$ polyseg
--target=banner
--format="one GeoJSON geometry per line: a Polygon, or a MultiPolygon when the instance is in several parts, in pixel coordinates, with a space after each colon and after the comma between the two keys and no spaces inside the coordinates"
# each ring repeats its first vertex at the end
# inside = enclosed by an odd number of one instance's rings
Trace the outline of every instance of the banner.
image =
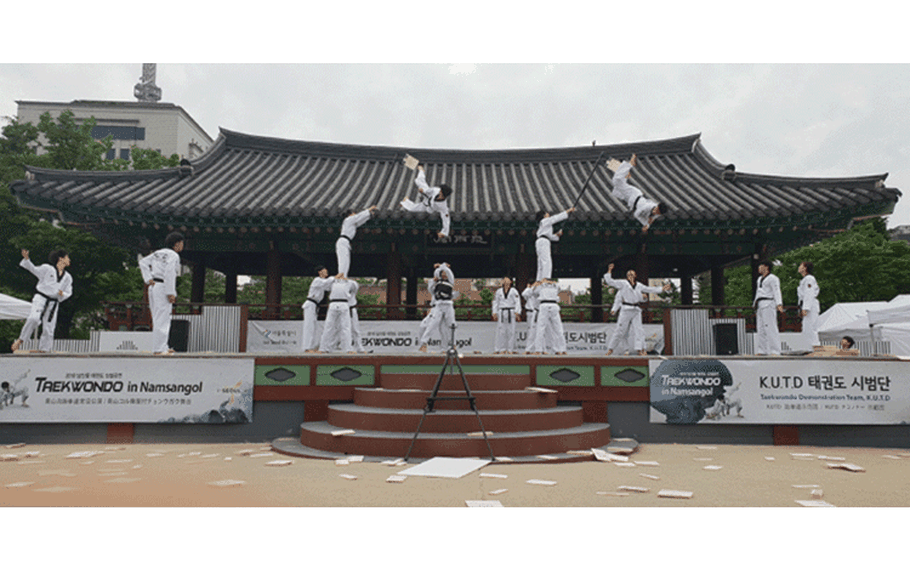
{"type": "Polygon", "coordinates": [[[0,422],[68,422],[245,423],[252,422],[254,365],[253,358],[192,358],[159,356],[155,357],[87,358],[64,357],[28,358],[6,357],[3,361],[2,382],[0,386],[0,422]]]}
{"type": "Polygon", "coordinates": [[[784,359],[769,358],[758,360],[682,359],[650,361],[650,422],[672,424],[902,424],[910,422],[910,392],[906,379],[910,371],[910,365],[903,361],[881,361],[816,358],[784,359]]]}
{"type": "MultiPolygon", "coordinates": [[[[360,322],[362,347],[367,351],[381,354],[412,353],[418,350],[420,343],[419,321],[381,321],[369,320],[360,322]]],[[[249,321],[247,345],[247,353],[300,353],[299,337],[302,332],[302,321],[249,321]]],[[[605,353],[616,323],[563,323],[568,353],[605,353]]],[[[457,322],[456,347],[464,353],[492,353],[494,349],[496,328],[496,322],[457,322]]],[[[664,332],[662,324],[644,324],[646,351],[662,352],[664,332]]],[[[528,333],[528,323],[519,321],[516,330],[516,352],[525,353],[528,333]]],[[[430,351],[443,352],[447,346],[442,346],[438,334],[432,334],[427,347],[430,351]]],[[[622,343],[613,354],[622,354],[627,347],[622,343]]],[[[316,334],[321,337],[323,322],[317,324],[316,334]]]]}

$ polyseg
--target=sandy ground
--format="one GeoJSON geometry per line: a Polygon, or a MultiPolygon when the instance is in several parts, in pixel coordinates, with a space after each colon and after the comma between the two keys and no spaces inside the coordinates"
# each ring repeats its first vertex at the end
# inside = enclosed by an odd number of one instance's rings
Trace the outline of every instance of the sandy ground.
{"type": "Polygon", "coordinates": [[[340,466],[333,461],[297,458],[275,453],[265,444],[129,445],[28,445],[16,448],[0,448],[7,461],[0,462],[0,506],[11,507],[465,507],[466,500],[496,500],[506,507],[799,507],[798,500],[813,500],[812,488],[822,491],[820,500],[838,507],[905,507],[910,505],[910,454],[905,450],[764,446],[644,444],[630,458],[631,467],[595,461],[565,464],[492,464],[458,479],[409,477],[403,483],[387,483],[386,478],[410,466],[393,467],[369,461],[340,466]],[[690,499],[658,498],[659,490],[692,491],[690,499]],[[857,473],[828,467],[828,463],[851,463],[866,469],[857,473]],[[530,479],[554,481],[553,487],[527,484],[530,479]],[[623,490],[621,486],[647,488],[646,493],[623,490]],[[482,478],[481,473],[504,474],[507,478],[482,478]],[[273,461],[291,461],[289,465],[269,466],[273,461]],[[225,481],[241,482],[219,486],[214,483],[225,481]],[[342,478],[342,474],[357,476],[352,480],[342,478]],[[95,454],[69,457],[78,452],[95,454]],[[820,459],[820,455],[843,460],[820,459]],[[492,496],[490,491],[508,490],[492,496]]]}

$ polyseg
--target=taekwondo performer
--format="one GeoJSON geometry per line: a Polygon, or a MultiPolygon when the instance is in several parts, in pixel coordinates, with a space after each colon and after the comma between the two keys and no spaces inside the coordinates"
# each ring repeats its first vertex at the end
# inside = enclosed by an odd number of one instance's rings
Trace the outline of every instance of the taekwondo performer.
{"type": "Polygon", "coordinates": [[[351,293],[353,289],[350,285],[350,281],[339,273],[334,278],[329,291],[329,305],[324,324],[320,345],[320,352],[341,351],[347,350],[353,354],[352,347],[351,316],[349,302],[351,293]]]}
{"type": "Polygon", "coordinates": [[[526,349],[525,354],[531,354],[536,342],[537,311],[539,306],[536,288],[539,282],[534,282],[527,286],[521,295],[524,300],[525,319],[528,323],[528,327],[525,345],[526,349]]]}
{"type": "Polygon", "coordinates": [[[377,208],[375,205],[358,213],[352,209],[347,210],[345,218],[342,224],[339,237],[336,241],[335,249],[339,273],[347,277],[350,265],[351,253],[351,243],[356,234],[357,228],[368,222],[377,208]]]}
{"type": "MultiPolygon", "coordinates": [[[[607,356],[611,355],[621,339],[625,339],[627,345],[638,351],[638,355],[645,355],[644,336],[640,304],[646,301],[643,293],[652,293],[656,294],[670,290],[671,286],[667,282],[662,288],[648,286],[636,281],[636,274],[634,270],[628,270],[625,280],[617,280],[612,277],[613,264],[611,263],[603,277],[604,284],[617,289],[617,297],[621,305],[617,326],[608,344],[607,356]]],[[[614,315],[618,304],[614,300],[613,309],[614,315]]]]}
{"type": "Polygon", "coordinates": [[[778,277],[772,273],[772,265],[770,261],[762,261],[757,268],[760,275],[757,280],[757,287],[753,305],[756,311],[756,355],[781,355],[781,343],[778,329],[776,309],[780,314],[784,312],[779,281],[778,277]]]}
{"type": "MultiPolygon", "coordinates": [[[[429,302],[430,308],[425,317],[420,321],[418,332],[418,343],[421,337],[422,338],[435,314],[433,308],[437,301],[432,296],[429,302]]],[[[434,277],[437,277],[442,271],[444,265],[448,271],[448,264],[444,263],[434,264],[434,277]]],[[[432,329],[428,339],[432,336],[432,329]]]]}
{"type": "Polygon", "coordinates": [[[458,297],[458,292],[454,290],[453,284],[455,280],[453,272],[447,263],[435,266],[434,277],[427,287],[435,303],[430,311],[429,320],[421,337],[419,351],[426,352],[430,337],[434,330],[438,330],[443,350],[447,350],[452,341],[453,335],[452,327],[455,323],[455,314],[453,300],[458,297]]]}
{"type": "Polygon", "coordinates": [[[356,280],[348,279],[351,290],[348,303],[351,320],[351,333],[353,345],[353,350],[360,354],[365,352],[362,342],[357,305],[357,294],[359,290],[359,285],[356,280]]]}
{"type": "Polygon", "coordinates": [[[418,173],[415,183],[420,193],[419,201],[415,202],[406,197],[401,203],[401,206],[408,211],[417,212],[438,213],[442,221],[442,228],[436,235],[441,239],[448,238],[450,229],[450,216],[446,199],[452,194],[453,189],[444,183],[437,187],[430,187],[426,181],[424,165],[417,165],[418,173]]]}
{"type": "Polygon", "coordinates": [[[799,303],[800,314],[802,318],[802,337],[810,349],[821,345],[818,334],[818,320],[820,309],[818,298],[819,288],[813,273],[814,267],[813,263],[807,261],[800,264],[797,270],[802,277],[797,291],[799,303]]]}
{"type": "Polygon", "coordinates": [[[538,320],[536,332],[535,347],[535,353],[542,354],[546,353],[548,347],[553,347],[556,355],[565,355],[567,350],[563,325],[561,321],[560,308],[558,301],[558,284],[551,280],[542,280],[537,286],[537,293],[539,304],[537,316],[538,320]]]}
{"type": "Polygon", "coordinates": [[[492,305],[492,317],[497,323],[494,345],[494,353],[515,353],[515,335],[516,323],[522,314],[521,300],[517,291],[512,285],[511,279],[506,276],[501,280],[502,286],[495,293],[492,305]]]}
{"type": "Polygon", "coordinates": [[[325,293],[332,285],[334,277],[328,277],[328,270],[322,265],[316,267],[318,277],[312,281],[308,291],[308,295],[303,305],[303,329],[301,345],[301,349],[305,352],[309,353],[318,352],[317,345],[317,336],[316,332],[318,317],[318,306],[324,297],[325,293]]]}
{"type": "Polygon", "coordinates": [[[175,302],[177,297],[176,282],[180,267],[180,259],[179,254],[184,248],[184,236],[177,232],[172,232],[165,238],[165,247],[139,260],[139,265],[143,279],[148,286],[149,307],[152,315],[152,351],[156,354],[170,354],[174,352],[168,345],[169,334],[171,322],[172,306],[175,302]]]}
{"type": "Polygon", "coordinates": [[[631,176],[631,169],[637,165],[637,158],[634,153],[630,160],[617,164],[615,160],[611,167],[614,171],[612,182],[613,188],[612,195],[626,205],[631,215],[643,225],[642,233],[647,232],[654,220],[668,211],[665,204],[654,201],[643,196],[641,190],[629,184],[628,180],[631,176]]]}
{"type": "Polygon", "coordinates": [[[552,278],[552,267],[551,242],[557,242],[562,234],[561,230],[555,234],[552,227],[557,223],[567,219],[569,213],[573,212],[576,208],[572,207],[561,213],[551,216],[546,211],[539,211],[536,216],[538,224],[535,244],[537,259],[537,270],[536,281],[540,281],[552,278]]]}
{"type": "Polygon", "coordinates": [[[51,252],[48,258],[49,263],[36,266],[29,260],[29,250],[21,249],[22,258],[20,265],[38,278],[35,294],[32,299],[31,310],[23,326],[19,336],[11,345],[11,352],[17,352],[25,340],[30,337],[39,324],[43,326],[37,350],[46,353],[52,349],[58,312],[59,303],[69,298],[72,294],[72,275],[65,270],[70,264],[70,258],[65,250],[59,249],[51,252]]]}

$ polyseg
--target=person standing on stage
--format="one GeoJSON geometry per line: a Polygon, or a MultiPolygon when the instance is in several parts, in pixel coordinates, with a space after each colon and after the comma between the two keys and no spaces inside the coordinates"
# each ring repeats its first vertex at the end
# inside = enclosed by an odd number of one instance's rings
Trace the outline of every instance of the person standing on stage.
{"type": "Polygon", "coordinates": [[[169,334],[173,307],[177,297],[176,282],[180,267],[180,258],[179,254],[184,248],[184,236],[178,232],[172,232],[165,238],[165,247],[139,260],[139,265],[143,279],[148,287],[149,306],[152,317],[152,351],[156,354],[170,354],[174,352],[168,345],[169,334]]]}
{"type": "Polygon", "coordinates": [[[316,267],[317,277],[312,281],[308,291],[308,295],[303,305],[303,330],[301,344],[301,349],[307,353],[311,353],[318,352],[317,337],[316,333],[318,317],[318,306],[325,294],[332,285],[334,277],[328,277],[328,270],[322,265],[316,267]]]}
{"type": "Polygon", "coordinates": [[[408,211],[417,212],[438,213],[442,221],[442,228],[436,235],[441,239],[449,238],[450,224],[450,217],[447,200],[454,190],[444,183],[437,187],[430,187],[426,181],[424,165],[417,165],[418,174],[415,182],[420,193],[419,201],[415,202],[406,197],[401,203],[401,206],[408,211]]]}
{"type": "Polygon", "coordinates": [[[814,266],[812,262],[807,261],[801,263],[797,270],[802,277],[797,291],[800,314],[802,318],[802,335],[810,349],[821,345],[818,333],[818,321],[820,306],[818,299],[819,289],[818,284],[813,274],[814,266]]]}
{"type": "Polygon", "coordinates": [[[348,302],[351,321],[351,334],[353,346],[353,350],[359,353],[364,353],[365,350],[362,344],[362,337],[359,322],[359,317],[357,307],[357,294],[359,290],[359,285],[357,281],[349,278],[348,282],[351,289],[348,302]]]}
{"type": "Polygon", "coordinates": [[[30,261],[28,249],[21,249],[22,258],[20,265],[38,278],[35,294],[32,299],[31,310],[23,326],[19,336],[11,345],[12,352],[17,352],[38,326],[43,326],[37,351],[46,352],[52,350],[59,303],[69,298],[72,294],[72,275],[65,270],[70,264],[70,258],[65,250],[59,249],[49,253],[49,263],[36,266],[30,261]]]}
{"type": "Polygon", "coordinates": [[[565,355],[567,350],[563,326],[560,314],[560,306],[558,302],[558,295],[559,291],[558,284],[554,281],[544,279],[536,286],[539,304],[537,316],[538,320],[535,341],[535,353],[542,354],[546,353],[552,347],[556,355],[565,355]]]}
{"type": "Polygon", "coordinates": [[[427,352],[430,336],[434,330],[438,330],[443,350],[447,350],[452,342],[454,330],[452,328],[455,324],[455,313],[453,301],[458,295],[453,286],[455,280],[453,272],[447,263],[435,266],[434,277],[428,286],[428,290],[435,303],[430,311],[429,320],[421,337],[419,351],[427,352]]]}
{"type": "Polygon", "coordinates": [[[643,225],[642,232],[647,232],[654,220],[666,213],[667,207],[663,204],[644,197],[640,189],[629,184],[632,168],[637,165],[637,157],[634,153],[629,161],[624,161],[617,165],[612,179],[613,190],[612,195],[626,205],[630,214],[643,225]]]}
{"type": "Polygon", "coordinates": [[[627,271],[625,280],[618,280],[611,277],[614,264],[610,263],[603,277],[604,284],[617,289],[617,301],[614,301],[612,314],[616,312],[617,302],[622,302],[616,328],[608,344],[607,356],[611,356],[621,338],[642,357],[646,354],[644,342],[644,331],[640,304],[647,301],[645,294],[657,294],[671,290],[671,286],[667,282],[662,288],[644,285],[636,280],[636,272],[632,270],[627,271]]]}
{"type": "Polygon", "coordinates": [[[356,234],[357,228],[369,221],[373,213],[377,209],[375,205],[358,213],[352,209],[346,211],[346,215],[341,228],[339,237],[336,241],[335,249],[338,267],[338,273],[342,274],[347,278],[350,265],[351,255],[351,243],[356,234]]]}
{"type": "Polygon", "coordinates": [[[572,207],[561,213],[551,216],[548,212],[540,211],[536,214],[536,220],[538,223],[538,228],[536,234],[535,246],[537,258],[537,270],[536,281],[540,282],[544,279],[548,279],[552,278],[552,269],[551,242],[557,242],[562,234],[561,230],[554,234],[553,227],[558,222],[565,221],[570,213],[576,209],[572,207]]]}
{"type": "Polygon", "coordinates": [[[333,351],[347,351],[353,353],[352,348],[351,316],[349,303],[352,290],[349,280],[339,273],[334,278],[329,291],[329,305],[324,324],[319,350],[323,353],[333,351]]]}
{"type": "Polygon", "coordinates": [[[516,289],[512,287],[510,277],[503,277],[502,286],[495,293],[492,305],[492,317],[497,323],[494,345],[494,353],[515,353],[515,338],[516,323],[520,318],[522,311],[520,297],[516,289]]]}
{"type": "Polygon", "coordinates": [[[525,319],[528,324],[525,346],[525,354],[531,354],[535,348],[536,340],[537,312],[539,305],[536,288],[539,282],[534,282],[525,287],[521,295],[524,300],[524,307],[525,319]]]}
{"type": "Polygon", "coordinates": [[[756,355],[781,355],[781,344],[777,322],[777,312],[784,313],[779,280],[772,272],[772,265],[770,261],[762,261],[758,267],[759,277],[757,281],[757,288],[753,304],[756,311],[756,355]]]}

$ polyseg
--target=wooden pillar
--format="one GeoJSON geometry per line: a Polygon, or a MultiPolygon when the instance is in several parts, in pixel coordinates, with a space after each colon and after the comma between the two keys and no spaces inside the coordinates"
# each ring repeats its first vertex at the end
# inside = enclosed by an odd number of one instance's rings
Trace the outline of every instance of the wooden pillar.
{"type": "Polygon", "coordinates": [[[194,303],[203,303],[205,300],[205,285],[206,267],[204,262],[195,262],[192,267],[192,280],[190,301],[194,303]]]}
{"type": "Polygon", "coordinates": [[[725,294],[724,269],[720,266],[711,267],[711,301],[713,305],[721,306],[725,304],[725,294]]]}
{"type": "Polygon", "coordinates": [[[760,254],[757,253],[752,255],[751,262],[751,281],[752,297],[754,298],[757,291],[757,280],[759,276],[758,271],[758,267],[760,260],[760,254]]]}
{"type": "Polygon", "coordinates": [[[281,285],[282,279],[280,251],[277,248],[275,241],[270,241],[270,249],[267,254],[266,265],[266,294],[265,301],[268,306],[266,312],[276,318],[279,311],[278,305],[281,303],[281,285]]]}
{"type": "Polygon", "coordinates": [[[591,320],[593,322],[604,322],[604,311],[602,307],[599,307],[603,302],[603,282],[602,275],[596,274],[590,278],[590,288],[591,304],[598,306],[592,309],[591,320]]]}
{"type": "Polygon", "coordinates": [[[417,304],[418,279],[415,268],[409,267],[406,281],[405,302],[409,307],[406,308],[407,319],[416,319],[417,314],[415,305],[417,304]]]}
{"type": "Polygon", "coordinates": [[[681,272],[681,305],[693,305],[693,290],[692,275],[685,272],[681,272]]]}
{"type": "Polygon", "coordinates": [[[238,278],[236,273],[225,274],[225,303],[230,304],[237,304],[237,282],[238,278]]]}
{"type": "Polygon", "coordinates": [[[513,283],[517,290],[522,291],[532,282],[531,278],[536,277],[536,273],[532,271],[532,262],[535,262],[530,255],[524,252],[524,244],[520,244],[520,251],[517,255],[516,259],[515,274],[515,282],[513,283]]]}
{"type": "MultiPolygon", "coordinates": [[[[637,280],[646,284],[647,284],[649,276],[649,255],[645,252],[640,252],[633,256],[633,266],[631,267],[636,273],[637,280]]],[[[622,277],[626,277],[624,273],[622,277]]]]}
{"type": "Polygon", "coordinates": [[[401,280],[402,276],[401,257],[397,250],[393,250],[388,254],[386,275],[387,281],[387,289],[386,296],[388,319],[402,319],[403,315],[399,307],[401,303],[401,280]]]}

